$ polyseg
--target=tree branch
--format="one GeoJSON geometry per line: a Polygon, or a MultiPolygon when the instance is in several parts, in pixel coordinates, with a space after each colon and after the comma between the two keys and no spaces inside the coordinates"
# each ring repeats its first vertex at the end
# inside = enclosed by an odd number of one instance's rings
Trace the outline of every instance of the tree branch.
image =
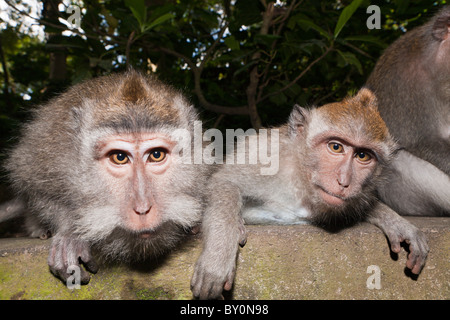
{"type": "MultiPolygon", "coordinates": [[[[250,73],[250,81],[249,85],[246,90],[248,109],[249,114],[252,125],[256,130],[262,127],[262,123],[257,110],[257,90],[259,82],[260,76],[258,73],[258,63],[252,69],[250,73]]],[[[263,15],[263,19],[261,28],[260,33],[262,35],[267,35],[269,30],[270,25],[272,21],[274,13],[274,3],[270,2],[267,6],[265,11],[263,15]]],[[[261,51],[256,51],[252,57],[252,61],[256,61],[260,59],[261,55],[261,51]]]]}
{"type": "Polygon", "coordinates": [[[197,96],[201,105],[206,109],[214,112],[223,114],[232,115],[248,115],[248,110],[247,106],[242,106],[236,107],[216,105],[207,101],[205,97],[201,88],[201,77],[202,69],[197,66],[191,59],[173,50],[162,47],[156,48],[163,52],[177,57],[184,60],[187,63],[194,75],[194,92],[197,96]]]}
{"type": "MultiPolygon", "coordinates": [[[[261,101],[261,97],[263,93],[265,87],[269,84],[271,79],[267,79],[268,73],[269,73],[269,69],[276,54],[276,53],[270,55],[270,61],[267,63],[265,68],[262,74],[262,82],[263,82],[258,88],[258,92],[256,100],[257,102],[261,101]]],[[[303,2],[301,0],[300,3],[296,4],[296,0],[294,0],[288,8],[281,16],[280,14],[279,24],[278,28],[276,30],[275,35],[279,36],[281,33],[284,27],[285,23],[289,17],[293,9],[303,2]]],[[[272,53],[275,50],[278,40],[279,39],[275,39],[272,44],[271,49],[272,53]]]]}
{"type": "Polygon", "coordinates": [[[134,41],[134,39],[135,31],[133,30],[130,35],[127,42],[126,46],[126,50],[125,55],[126,53],[126,69],[128,70],[130,67],[130,52],[131,46],[134,41]]]}
{"type": "Polygon", "coordinates": [[[288,89],[293,85],[309,71],[314,65],[320,61],[332,50],[333,46],[331,46],[327,48],[323,54],[308,65],[296,78],[284,87],[279,90],[269,93],[264,96],[258,101],[257,100],[258,103],[272,96],[279,94],[288,89]]]}

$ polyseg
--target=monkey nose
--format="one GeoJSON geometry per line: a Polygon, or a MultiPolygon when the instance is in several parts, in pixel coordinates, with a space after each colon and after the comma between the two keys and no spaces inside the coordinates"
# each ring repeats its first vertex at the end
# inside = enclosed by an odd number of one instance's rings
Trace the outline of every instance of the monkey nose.
{"type": "Polygon", "coordinates": [[[337,180],[338,184],[343,188],[348,188],[350,184],[351,183],[345,182],[347,181],[342,181],[338,179],[337,180]]]}
{"type": "Polygon", "coordinates": [[[133,209],[136,214],[139,215],[145,215],[149,213],[151,209],[151,206],[135,206],[133,209]]]}

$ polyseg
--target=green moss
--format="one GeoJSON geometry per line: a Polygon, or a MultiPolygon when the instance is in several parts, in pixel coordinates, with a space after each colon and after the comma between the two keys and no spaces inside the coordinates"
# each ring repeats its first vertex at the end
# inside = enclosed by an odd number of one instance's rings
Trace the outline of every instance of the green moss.
{"type": "Polygon", "coordinates": [[[161,287],[156,287],[158,288],[148,289],[142,289],[137,291],[136,293],[136,297],[140,300],[170,300],[174,298],[174,293],[165,289],[161,287]]]}

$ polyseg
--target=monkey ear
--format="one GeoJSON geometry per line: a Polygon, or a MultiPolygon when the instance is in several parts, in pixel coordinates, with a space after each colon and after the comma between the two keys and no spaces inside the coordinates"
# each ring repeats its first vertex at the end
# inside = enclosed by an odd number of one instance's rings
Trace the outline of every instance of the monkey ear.
{"type": "Polygon", "coordinates": [[[306,125],[309,121],[310,115],[310,111],[296,104],[293,109],[293,110],[290,115],[288,123],[288,132],[289,136],[294,137],[300,132],[303,132],[306,125]]]}
{"type": "Polygon", "coordinates": [[[450,19],[450,11],[447,7],[445,9],[441,11],[439,15],[437,17],[432,28],[432,34],[433,38],[439,41],[443,41],[447,39],[449,37],[450,19]]]}
{"type": "Polygon", "coordinates": [[[365,87],[363,87],[358,93],[355,98],[364,106],[373,107],[377,108],[377,99],[374,93],[369,89],[365,87]]]}

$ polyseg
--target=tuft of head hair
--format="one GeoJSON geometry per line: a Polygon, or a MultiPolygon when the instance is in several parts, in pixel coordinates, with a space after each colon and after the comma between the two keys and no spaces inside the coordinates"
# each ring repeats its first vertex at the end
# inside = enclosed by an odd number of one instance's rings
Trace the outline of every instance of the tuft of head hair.
{"type": "Polygon", "coordinates": [[[163,125],[168,125],[177,128],[189,128],[193,126],[193,121],[197,120],[197,115],[188,101],[184,98],[183,94],[170,86],[165,84],[154,77],[143,74],[134,70],[130,70],[123,74],[100,78],[97,81],[102,84],[100,94],[95,97],[91,102],[88,95],[85,99],[89,105],[95,106],[92,113],[94,119],[94,123],[101,126],[114,128],[132,132],[137,132],[141,130],[146,130],[163,125]]]}
{"type": "Polygon", "coordinates": [[[325,105],[319,108],[319,112],[326,113],[327,117],[331,121],[334,126],[342,128],[358,128],[359,131],[362,127],[363,134],[372,141],[382,142],[390,139],[388,128],[380,115],[377,106],[377,101],[375,95],[368,88],[362,88],[355,97],[346,97],[342,102],[333,103],[325,105]]]}

